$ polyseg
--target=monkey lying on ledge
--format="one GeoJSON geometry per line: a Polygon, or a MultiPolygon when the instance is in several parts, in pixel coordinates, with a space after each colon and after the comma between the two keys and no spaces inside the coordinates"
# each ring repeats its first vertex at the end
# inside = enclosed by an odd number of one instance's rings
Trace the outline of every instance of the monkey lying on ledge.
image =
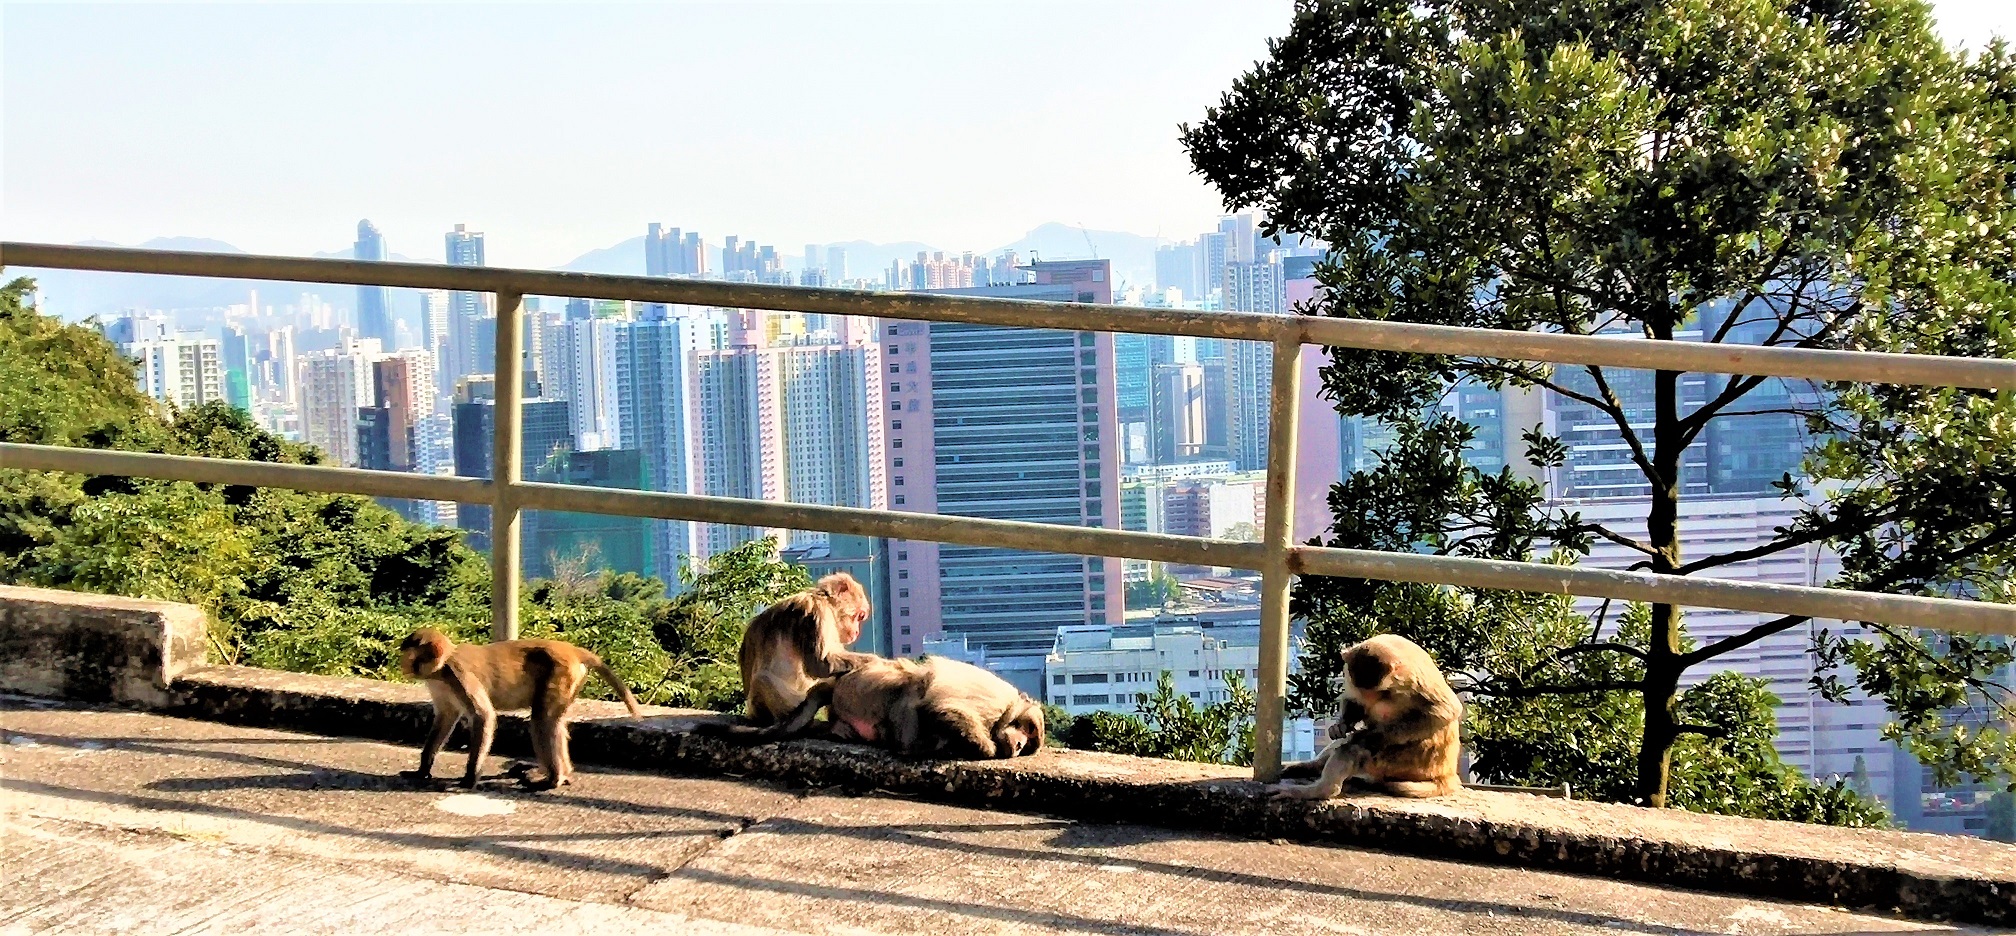
{"type": "Polygon", "coordinates": [[[1035,754],[1043,745],[1044,725],[1041,707],[1001,678],[978,667],[937,656],[918,661],[870,658],[843,674],[814,682],[802,704],[775,724],[764,728],[713,721],[696,726],[695,733],[753,745],[818,733],[814,719],[821,707],[831,709],[824,736],[837,740],[877,744],[901,756],[928,759],[992,759],[1035,754]]]}

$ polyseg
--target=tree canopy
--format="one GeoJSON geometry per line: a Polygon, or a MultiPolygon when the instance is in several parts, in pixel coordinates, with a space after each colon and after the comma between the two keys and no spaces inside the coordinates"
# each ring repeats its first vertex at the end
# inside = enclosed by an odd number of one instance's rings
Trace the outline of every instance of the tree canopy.
{"type": "MultiPolygon", "coordinates": [[[[1992,357],[2016,357],[2016,63],[2000,44],[1972,57],[1945,48],[1918,0],[1549,0],[1302,0],[1287,34],[1182,137],[1197,171],[1219,189],[1228,209],[1262,208],[1265,232],[1306,234],[1330,245],[1305,314],[1573,334],[1992,357]]],[[[1322,378],[1340,413],[1395,425],[1393,448],[1332,491],[1330,545],[1571,563],[1602,539],[1639,555],[1638,569],[1689,576],[1821,545],[1841,557],[1840,587],[2007,601],[2016,546],[2016,395],[1983,391],[1852,384],[1807,387],[1772,379],[1335,349],[1322,378]],[[1587,521],[1526,478],[1569,461],[1572,447],[1530,426],[1521,456],[1540,471],[1483,473],[1464,464],[1470,428],[1426,411],[1461,383],[1541,392],[1584,410],[1646,492],[1643,528],[1587,521]],[[1797,504],[1799,517],[1760,548],[1684,554],[1679,505],[1698,492],[1688,452],[1718,431],[1802,431],[1810,441],[1804,464],[1770,486],[1797,504]]],[[[1770,705],[1754,682],[1696,673],[1742,647],[1813,622],[1789,615],[1701,645],[1690,640],[1679,608],[1664,604],[1582,616],[1563,600],[1357,580],[1303,579],[1295,600],[1311,634],[1297,701],[1322,708],[1341,644],[1381,629],[1408,634],[1473,683],[1478,771],[1513,782],[1572,771],[1578,788],[1649,804],[1858,822],[1865,814],[1839,785],[1771,798],[1794,782],[1763,743],[1770,705]],[[1716,767],[1718,749],[1743,769],[1716,767]]],[[[1887,733],[1944,773],[2008,781],[2016,764],[2003,721],[2006,642],[1867,624],[1864,633],[1816,629],[1819,692],[1880,696],[1892,718],[1887,733]]]]}

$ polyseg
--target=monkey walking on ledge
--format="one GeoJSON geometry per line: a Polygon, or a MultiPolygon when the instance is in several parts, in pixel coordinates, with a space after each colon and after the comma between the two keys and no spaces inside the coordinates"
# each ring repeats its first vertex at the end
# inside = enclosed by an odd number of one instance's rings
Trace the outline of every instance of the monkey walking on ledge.
{"type": "Polygon", "coordinates": [[[424,781],[432,779],[434,762],[458,722],[467,720],[471,731],[469,760],[462,784],[473,788],[492,743],[498,710],[531,709],[533,751],[544,774],[530,783],[536,788],[550,789],[570,782],[572,771],[565,717],[591,670],[615,689],[633,717],[643,717],[637,703],[622,679],[593,652],[555,640],[519,640],[488,644],[455,644],[439,630],[423,628],[410,635],[400,646],[400,667],[407,675],[424,681],[432,699],[435,719],[417,770],[408,775],[424,781]]]}
{"type": "Polygon", "coordinates": [[[1355,645],[1344,651],[1345,677],[1340,714],[1329,735],[1333,739],[1314,760],[1284,767],[1283,777],[1319,775],[1312,784],[1279,783],[1273,786],[1273,797],[1322,801],[1339,795],[1347,781],[1364,781],[1377,790],[1403,797],[1430,797],[1451,794],[1462,787],[1459,776],[1460,730],[1464,707],[1427,651],[1404,637],[1384,633],[1355,645]]]}

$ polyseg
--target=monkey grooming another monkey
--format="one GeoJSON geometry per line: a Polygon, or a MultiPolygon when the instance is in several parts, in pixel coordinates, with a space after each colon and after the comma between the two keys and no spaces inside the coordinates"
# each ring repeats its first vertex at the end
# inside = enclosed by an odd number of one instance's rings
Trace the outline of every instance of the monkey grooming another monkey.
{"type": "Polygon", "coordinates": [[[934,656],[920,662],[867,657],[845,673],[814,682],[800,706],[766,729],[715,722],[696,726],[696,733],[730,738],[745,743],[765,743],[814,733],[814,717],[821,707],[831,709],[825,735],[835,740],[873,743],[901,756],[916,758],[961,759],[1007,758],[1037,753],[1043,745],[1044,725],[1041,707],[1001,678],[976,666],[934,656]]]}
{"type": "Polygon", "coordinates": [[[563,642],[548,640],[516,640],[485,645],[455,644],[439,630],[423,628],[410,635],[400,646],[400,667],[408,676],[424,680],[432,698],[435,719],[415,775],[422,780],[432,779],[435,759],[459,721],[467,720],[471,730],[469,761],[461,785],[474,788],[482,763],[492,744],[498,710],[530,709],[534,752],[543,774],[531,784],[547,790],[570,782],[572,771],[565,717],[591,670],[614,688],[634,718],[643,716],[627,685],[596,654],[563,642]]]}
{"type": "Polygon", "coordinates": [[[757,726],[773,724],[798,708],[813,682],[847,670],[860,661],[878,659],[872,655],[846,651],[845,646],[858,638],[862,625],[871,615],[871,603],[864,587],[848,573],[838,572],[822,577],[813,588],[773,603],[749,622],[739,649],[739,663],[747,698],[746,718],[757,726]]]}
{"type": "Polygon", "coordinates": [[[1355,645],[1344,651],[1345,683],[1338,723],[1330,730],[1332,740],[1314,760],[1284,768],[1283,776],[1317,774],[1312,784],[1279,783],[1272,788],[1274,797],[1321,801],[1339,795],[1347,781],[1360,781],[1389,794],[1407,797],[1430,797],[1450,794],[1459,789],[1460,724],[1464,708],[1433,660],[1419,645],[1399,635],[1383,634],[1355,645]]]}

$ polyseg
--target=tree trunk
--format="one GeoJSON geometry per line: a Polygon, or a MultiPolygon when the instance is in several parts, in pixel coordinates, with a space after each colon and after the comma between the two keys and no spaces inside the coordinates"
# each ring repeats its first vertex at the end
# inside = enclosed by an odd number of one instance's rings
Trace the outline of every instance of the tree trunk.
{"type": "Polygon", "coordinates": [[[1665,628],[1659,623],[1663,617],[1671,620],[1677,634],[1678,608],[1670,605],[1660,605],[1653,608],[1654,637],[1648,657],[1646,678],[1642,685],[1644,716],[1644,732],[1638,757],[1638,774],[1635,799],[1643,805],[1658,808],[1666,807],[1673,744],[1679,736],[1675,714],[1679,677],[1683,671],[1679,665],[1676,654],[1662,653],[1658,636],[1665,628]]]}
{"type": "MultiPolygon", "coordinates": [[[[1652,606],[1643,695],[1645,729],[1638,760],[1637,798],[1644,805],[1663,808],[1666,804],[1672,746],[1677,738],[1675,709],[1679,678],[1685,670],[1681,663],[1681,611],[1677,605],[1661,603],[1652,606]]],[[[1650,561],[1651,572],[1674,574],[1682,563],[1676,512],[1682,487],[1683,446],[1680,440],[1679,372],[1661,370],[1654,373],[1654,410],[1651,491],[1647,520],[1648,543],[1657,551],[1650,561]]],[[[1670,321],[1652,317],[1651,338],[1672,341],[1670,321]]]]}

